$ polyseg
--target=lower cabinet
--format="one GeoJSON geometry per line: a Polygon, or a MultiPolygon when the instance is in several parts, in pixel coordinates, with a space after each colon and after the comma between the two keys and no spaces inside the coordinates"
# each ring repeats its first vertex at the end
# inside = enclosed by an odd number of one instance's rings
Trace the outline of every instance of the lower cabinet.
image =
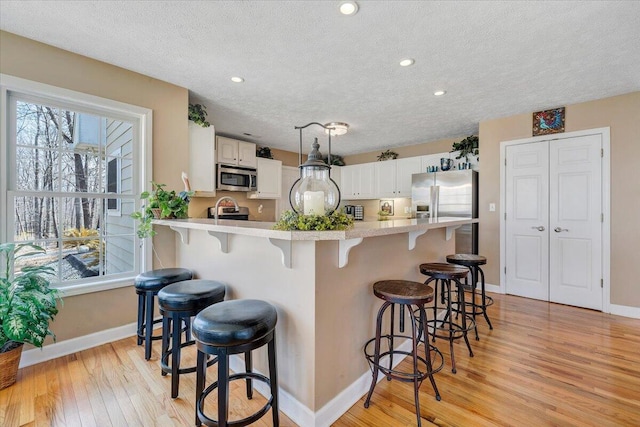
{"type": "Polygon", "coordinates": [[[255,199],[280,199],[282,192],[281,186],[282,178],[282,162],[278,160],[267,159],[263,158],[257,158],[257,191],[248,193],[248,198],[255,199]]]}

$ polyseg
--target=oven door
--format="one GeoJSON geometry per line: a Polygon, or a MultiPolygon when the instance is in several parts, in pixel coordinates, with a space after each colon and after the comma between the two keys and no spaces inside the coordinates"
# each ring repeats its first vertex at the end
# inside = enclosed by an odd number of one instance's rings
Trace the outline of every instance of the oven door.
{"type": "Polygon", "coordinates": [[[257,176],[256,171],[252,169],[247,169],[227,167],[223,165],[217,165],[217,190],[238,191],[256,191],[257,176]]]}

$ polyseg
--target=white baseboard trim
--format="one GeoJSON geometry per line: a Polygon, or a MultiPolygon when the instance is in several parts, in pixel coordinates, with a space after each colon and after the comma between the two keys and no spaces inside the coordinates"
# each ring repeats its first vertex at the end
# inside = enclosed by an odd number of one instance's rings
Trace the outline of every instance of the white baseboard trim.
{"type": "Polygon", "coordinates": [[[485,289],[486,291],[496,293],[503,294],[503,293],[499,285],[490,284],[485,282],[485,289]]]}
{"type": "Polygon", "coordinates": [[[640,308],[636,307],[632,307],[619,305],[609,304],[610,314],[618,315],[626,317],[640,319],[640,308]]]}
{"type": "MultiPolygon", "coordinates": [[[[371,372],[366,372],[329,402],[315,413],[305,405],[300,402],[287,392],[281,388],[279,392],[279,409],[284,413],[294,422],[301,427],[328,427],[345,413],[364,395],[368,392],[371,382],[371,372]]],[[[236,354],[230,358],[230,369],[236,372],[243,372],[245,368],[243,359],[236,354]]],[[[267,398],[270,394],[270,390],[266,384],[258,381],[254,381],[254,389],[267,398]]],[[[403,344],[397,347],[398,350],[411,352],[412,347],[411,342],[407,339],[403,344]]],[[[392,366],[396,366],[405,358],[397,357],[392,366]]],[[[388,357],[381,358],[381,364],[387,364],[388,357]]],[[[381,381],[385,375],[379,374],[377,381],[381,381]]]]}
{"type": "MultiPolygon", "coordinates": [[[[90,348],[133,336],[137,335],[137,322],[75,338],[70,339],[44,346],[42,349],[35,348],[23,351],[20,362],[19,368],[21,368],[48,361],[60,357],[90,348]]],[[[162,323],[154,324],[154,329],[162,328],[162,323]]],[[[160,316],[155,319],[161,319],[160,316]]]]}

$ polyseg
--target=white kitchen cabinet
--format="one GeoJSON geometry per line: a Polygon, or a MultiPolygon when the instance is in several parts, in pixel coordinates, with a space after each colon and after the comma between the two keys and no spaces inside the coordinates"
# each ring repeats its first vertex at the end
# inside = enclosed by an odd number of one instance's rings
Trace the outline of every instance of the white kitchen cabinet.
{"type": "Polygon", "coordinates": [[[375,167],[376,187],[375,193],[378,198],[391,198],[398,197],[396,194],[396,172],[397,160],[388,160],[386,161],[381,161],[374,163],[375,167]]]}
{"type": "Polygon", "coordinates": [[[410,158],[391,160],[374,163],[376,170],[376,189],[375,194],[377,198],[388,198],[411,197],[411,184],[412,174],[421,172],[421,157],[410,157],[410,158]]]}
{"type": "Polygon", "coordinates": [[[341,189],[344,193],[342,198],[346,200],[363,199],[371,199],[376,197],[375,192],[375,163],[365,163],[356,165],[344,166],[341,170],[341,189]]]}
{"type": "Polygon", "coordinates": [[[248,193],[248,197],[252,199],[280,199],[282,192],[282,161],[263,158],[257,158],[257,191],[248,193]]]}
{"type": "Polygon", "coordinates": [[[257,168],[256,148],[256,144],[244,141],[235,140],[227,137],[217,136],[217,141],[218,163],[239,166],[257,168]]]}
{"type": "Polygon", "coordinates": [[[215,133],[214,126],[204,128],[190,121],[188,129],[189,133],[189,178],[191,190],[196,192],[196,196],[215,196],[216,182],[216,171],[215,164],[216,160],[215,141],[215,133]]]}
{"type": "Polygon", "coordinates": [[[395,160],[396,164],[396,184],[395,197],[411,197],[412,175],[418,173],[422,172],[421,163],[422,163],[420,157],[411,157],[409,158],[399,159],[395,160]]]}

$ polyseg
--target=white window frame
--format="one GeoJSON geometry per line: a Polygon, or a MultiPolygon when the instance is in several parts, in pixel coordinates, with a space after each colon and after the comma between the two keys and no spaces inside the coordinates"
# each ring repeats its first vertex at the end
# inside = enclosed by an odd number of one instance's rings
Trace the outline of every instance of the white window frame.
{"type": "MultiPolygon", "coordinates": [[[[78,106],[86,111],[95,111],[99,114],[110,114],[119,117],[123,116],[134,123],[134,130],[137,134],[138,145],[134,149],[133,160],[139,172],[134,178],[134,189],[137,196],[144,190],[145,183],[150,181],[152,176],[152,109],[145,108],[100,97],[3,74],[0,74],[0,143],[0,163],[3,167],[0,176],[0,242],[7,242],[10,235],[8,228],[8,208],[9,157],[9,122],[10,118],[9,99],[10,94],[14,93],[19,96],[34,97],[47,100],[55,104],[66,103],[78,106]]],[[[92,280],[60,287],[65,297],[113,289],[132,285],[134,276],[142,271],[147,271],[152,264],[151,245],[150,239],[140,239],[135,235],[134,244],[140,247],[139,259],[135,260],[133,272],[106,279],[98,275],[98,280],[92,280]]],[[[135,209],[140,210],[140,198],[136,197],[135,209]]]]}

